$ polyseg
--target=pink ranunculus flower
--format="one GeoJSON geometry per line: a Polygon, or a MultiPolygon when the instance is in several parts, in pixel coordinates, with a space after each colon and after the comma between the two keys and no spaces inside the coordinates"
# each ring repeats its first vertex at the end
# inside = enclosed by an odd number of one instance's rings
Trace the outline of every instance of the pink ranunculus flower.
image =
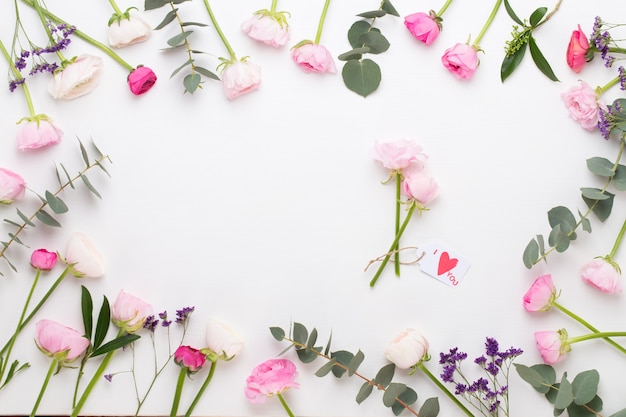
{"type": "Polygon", "coordinates": [[[97,278],[105,275],[105,269],[104,258],[86,234],[80,232],[76,232],[70,238],[68,242],[65,254],[65,261],[70,267],[72,274],[77,277],[97,278]]]}
{"type": "Polygon", "coordinates": [[[151,26],[147,22],[137,15],[129,15],[117,18],[117,14],[109,21],[108,32],[108,39],[109,45],[115,48],[120,48],[124,47],[147,40],[150,37],[152,30],[151,26]]]}
{"type": "Polygon", "coordinates": [[[390,343],[387,347],[384,352],[385,357],[391,362],[395,364],[400,369],[407,369],[416,365],[424,359],[428,358],[428,354],[429,342],[417,329],[407,328],[398,334],[390,343]]]}
{"type": "Polygon", "coordinates": [[[63,325],[51,320],[42,320],[36,323],[36,343],[39,349],[45,354],[63,364],[71,362],[75,360],[85,352],[90,343],[79,331],[63,325]]]}
{"type": "Polygon", "coordinates": [[[434,11],[432,11],[428,14],[421,12],[411,14],[405,17],[404,22],[405,26],[413,37],[427,45],[429,45],[435,41],[439,35],[441,28],[440,18],[437,17],[434,11]]]}
{"type": "Polygon", "coordinates": [[[586,55],[589,48],[589,41],[578,24],[578,30],[573,30],[567,49],[566,56],[567,64],[575,73],[579,73],[587,62],[586,55]]]}
{"type": "Polygon", "coordinates": [[[45,249],[36,249],[31,255],[30,262],[32,267],[37,269],[44,270],[49,270],[53,269],[57,261],[58,257],[57,252],[51,252],[45,249]]]}
{"type": "Polygon", "coordinates": [[[293,61],[306,73],[336,73],[336,67],[332,56],[328,50],[324,46],[310,42],[302,42],[292,48],[290,54],[293,61]]]}
{"type": "Polygon", "coordinates": [[[19,123],[25,122],[17,134],[17,146],[19,150],[32,150],[56,144],[60,142],[63,136],[63,131],[56,126],[50,118],[45,115],[36,115],[38,116],[24,118],[19,123]]]}
{"type": "Polygon", "coordinates": [[[559,362],[564,359],[565,355],[571,350],[571,347],[567,340],[567,333],[565,329],[562,329],[558,331],[543,331],[535,332],[536,345],[545,364],[553,364],[559,362]]]}
{"type": "Polygon", "coordinates": [[[4,168],[0,168],[0,204],[10,204],[17,200],[21,199],[24,197],[26,186],[24,179],[19,175],[14,172],[4,168]]]}
{"type": "Polygon", "coordinates": [[[112,322],[122,330],[130,334],[135,333],[143,327],[147,317],[153,315],[153,309],[152,305],[137,297],[121,289],[111,309],[112,322]]]}
{"type": "Polygon", "coordinates": [[[611,260],[604,257],[598,257],[584,264],[581,268],[581,277],[584,282],[601,291],[607,293],[622,293],[622,285],[621,270],[617,264],[611,260]]]}
{"type": "Polygon", "coordinates": [[[129,74],[127,78],[127,82],[131,91],[135,95],[141,95],[145,93],[151,89],[157,81],[157,77],[153,70],[148,67],[140,65],[136,68],[129,74]]]}
{"type": "Polygon", "coordinates": [[[380,143],[376,141],[373,148],[373,159],[381,163],[386,168],[392,171],[402,171],[410,166],[417,169],[423,169],[424,163],[428,156],[421,151],[424,149],[413,141],[405,139],[380,143]]]}
{"type": "Polygon", "coordinates": [[[458,79],[471,79],[473,76],[479,64],[479,61],[476,50],[472,45],[458,43],[445,51],[441,59],[443,65],[447,69],[458,79]]]}
{"type": "Polygon", "coordinates": [[[401,185],[403,193],[410,199],[413,200],[423,207],[432,201],[437,196],[439,188],[438,184],[433,178],[421,171],[409,170],[405,172],[405,177],[401,185]]]}
{"type": "Polygon", "coordinates": [[[245,395],[251,403],[259,404],[264,402],[267,397],[281,393],[290,388],[298,388],[299,384],[295,381],[298,375],[296,367],[292,361],[285,359],[270,359],[255,367],[246,381],[245,395]]]}
{"type": "Polygon", "coordinates": [[[263,10],[256,13],[251,17],[242,23],[241,28],[246,35],[253,39],[274,47],[280,47],[285,45],[290,39],[290,29],[285,17],[285,13],[281,12],[273,14],[267,10],[263,10]]]}
{"type": "Polygon", "coordinates": [[[103,62],[102,58],[84,53],[55,73],[48,86],[48,90],[53,98],[69,100],[82,96],[89,93],[95,89],[99,82],[102,74],[103,62]]]}
{"type": "Polygon", "coordinates": [[[551,308],[556,296],[556,290],[550,274],[546,274],[537,278],[523,297],[523,306],[527,312],[547,311],[551,308]]]}
{"type": "Polygon", "coordinates": [[[261,69],[259,65],[247,59],[237,60],[226,65],[222,73],[221,81],[225,95],[230,100],[234,99],[244,94],[258,89],[261,83],[261,69]]]}
{"type": "Polygon", "coordinates": [[[179,346],[174,354],[174,360],[176,364],[182,367],[187,369],[187,374],[192,374],[200,370],[204,365],[206,361],[206,356],[199,350],[190,346],[179,346]]]}
{"type": "Polygon", "coordinates": [[[585,81],[580,80],[578,84],[561,93],[561,97],[568,111],[570,117],[580,124],[586,130],[591,131],[597,128],[599,117],[599,108],[606,109],[606,105],[599,98],[595,90],[588,85],[585,81]]]}
{"type": "Polygon", "coordinates": [[[225,323],[215,319],[209,319],[206,328],[205,338],[207,347],[204,350],[208,351],[208,355],[212,361],[220,359],[225,360],[230,360],[243,351],[244,343],[242,337],[225,323]]]}

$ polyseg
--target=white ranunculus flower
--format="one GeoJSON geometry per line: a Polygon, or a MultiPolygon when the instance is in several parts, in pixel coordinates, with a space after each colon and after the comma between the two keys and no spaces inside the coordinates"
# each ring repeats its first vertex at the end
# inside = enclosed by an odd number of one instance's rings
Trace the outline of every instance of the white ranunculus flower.
{"type": "Polygon", "coordinates": [[[103,60],[99,57],[87,54],[83,54],[75,59],[74,61],[61,70],[55,73],[48,86],[48,90],[52,97],[56,99],[63,99],[68,100],[76,98],[89,93],[99,84],[103,66],[103,60]]]}
{"type": "Polygon", "coordinates": [[[429,344],[425,337],[416,329],[408,328],[397,335],[390,343],[384,352],[386,358],[393,363],[400,369],[407,369],[413,367],[426,357],[428,357],[428,352],[429,344]]]}

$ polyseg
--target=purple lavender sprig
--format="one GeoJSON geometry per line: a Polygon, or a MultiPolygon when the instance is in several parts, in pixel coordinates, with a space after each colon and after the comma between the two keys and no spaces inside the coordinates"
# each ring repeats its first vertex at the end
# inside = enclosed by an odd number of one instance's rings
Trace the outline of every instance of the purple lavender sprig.
{"type": "Polygon", "coordinates": [[[596,16],[589,41],[590,47],[587,56],[587,61],[591,60],[596,52],[599,52],[601,57],[604,62],[605,67],[609,68],[613,65],[615,61],[623,59],[615,56],[614,53],[622,54],[626,54],[626,49],[619,46],[618,42],[624,39],[615,39],[609,31],[625,24],[614,24],[603,21],[599,16],[596,16]]]}

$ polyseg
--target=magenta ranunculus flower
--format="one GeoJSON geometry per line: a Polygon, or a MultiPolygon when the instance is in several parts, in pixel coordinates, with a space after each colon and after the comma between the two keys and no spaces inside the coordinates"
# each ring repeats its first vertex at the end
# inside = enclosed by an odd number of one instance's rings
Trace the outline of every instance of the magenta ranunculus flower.
{"type": "Polygon", "coordinates": [[[458,79],[471,79],[473,76],[479,64],[479,62],[476,50],[472,45],[458,43],[445,51],[441,59],[443,65],[449,71],[458,79]]]}
{"type": "Polygon", "coordinates": [[[422,42],[426,45],[429,45],[436,40],[441,30],[441,19],[437,17],[434,11],[432,11],[428,14],[421,12],[411,14],[405,17],[404,22],[405,26],[414,38],[422,42]]]}
{"type": "Polygon", "coordinates": [[[157,81],[157,77],[153,70],[148,67],[140,65],[136,68],[129,74],[127,78],[127,82],[131,91],[135,95],[141,95],[145,93],[151,89],[157,81]]]}
{"type": "Polygon", "coordinates": [[[578,29],[573,31],[567,48],[566,56],[567,64],[575,73],[579,73],[587,62],[586,55],[589,48],[589,41],[578,24],[578,29]]]}
{"type": "Polygon", "coordinates": [[[285,359],[270,359],[255,367],[246,381],[245,395],[251,403],[259,404],[264,402],[267,397],[282,393],[289,388],[298,388],[299,384],[295,381],[298,375],[296,367],[292,361],[285,359]]]}
{"type": "Polygon", "coordinates": [[[153,314],[153,309],[152,305],[137,297],[123,290],[121,290],[111,308],[112,322],[121,329],[128,333],[134,333],[142,328],[147,317],[153,314]]]}
{"type": "Polygon", "coordinates": [[[328,50],[324,46],[310,42],[302,42],[292,48],[290,54],[293,61],[306,73],[336,73],[336,67],[332,56],[328,50]]]}
{"type": "Polygon", "coordinates": [[[546,274],[537,278],[523,297],[523,305],[526,311],[530,312],[543,311],[547,311],[551,308],[556,296],[556,290],[550,274],[546,274]]]}
{"type": "Polygon", "coordinates": [[[268,10],[260,10],[251,17],[242,23],[241,28],[244,33],[252,39],[259,41],[274,47],[280,47],[285,45],[290,39],[290,29],[287,21],[285,12],[272,12],[268,10]]]}
{"type": "Polygon", "coordinates": [[[230,100],[234,99],[244,94],[258,89],[261,83],[261,67],[249,59],[243,59],[234,61],[226,65],[222,73],[221,81],[225,95],[230,100]]]}
{"type": "Polygon", "coordinates": [[[14,172],[4,168],[0,168],[0,204],[10,204],[17,200],[21,199],[24,197],[26,186],[24,179],[19,175],[14,172]]]}
{"type": "Polygon", "coordinates": [[[561,97],[568,111],[570,117],[580,124],[586,130],[591,131],[597,128],[599,117],[599,108],[607,109],[605,104],[600,100],[595,90],[584,81],[580,80],[578,84],[561,93],[561,97]]]}
{"type": "Polygon", "coordinates": [[[611,260],[604,257],[598,257],[584,264],[581,268],[581,277],[584,282],[601,291],[607,293],[622,293],[622,285],[621,270],[617,264],[611,260]]]}
{"type": "Polygon", "coordinates": [[[90,343],[89,340],[76,330],[51,320],[41,320],[36,325],[36,333],[37,331],[36,343],[38,347],[43,353],[61,363],[68,363],[74,361],[85,352],[90,343]]]}
{"type": "Polygon", "coordinates": [[[423,169],[424,163],[428,156],[422,152],[423,148],[413,141],[405,139],[381,143],[375,142],[373,149],[373,159],[381,163],[386,168],[392,171],[402,171],[410,166],[420,170],[423,169]]]}
{"type": "Polygon", "coordinates": [[[147,22],[137,15],[127,14],[129,15],[123,16],[115,15],[110,19],[108,29],[108,39],[109,45],[115,48],[120,48],[124,47],[147,40],[150,36],[152,31],[151,27],[147,22]]]}
{"type": "Polygon", "coordinates": [[[187,373],[190,374],[194,373],[200,370],[204,365],[206,361],[206,357],[201,351],[190,346],[179,346],[174,354],[174,360],[176,364],[182,367],[187,369],[187,373]]]}
{"type": "Polygon", "coordinates": [[[571,350],[571,346],[567,341],[568,334],[564,328],[558,331],[545,331],[535,332],[536,345],[545,364],[553,364],[559,362],[564,359],[565,355],[571,350]]]}
{"type": "Polygon", "coordinates": [[[88,54],[84,54],[65,64],[61,70],[56,71],[48,86],[48,90],[53,98],[69,100],[82,96],[89,93],[95,89],[99,82],[102,74],[103,62],[102,58],[88,54]]]}
{"type": "Polygon", "coordinates": [[[407,328],[398,334],[388,345],[384,352],[385,357],[391,362],[395,364],[400,369],[407,369],[414,366],[424,359],[428,357],[429,342],[417,329],[407,328]]]}
{"type": "Polygon", "coordinates": [[[36,249],[31,255],[30,262],[33,267],[37,269],[44,270],[49,270],[53,269],[56,264],[58,257],[57,252],[51,252],[45,249],[36,249]]]}
{"type": "Polygon", "coordinates": [[[413,200],[423,207],[432,201],[437,196],[439,188],[438,184],[433,178],[421,171],[414,171],[410,170],[405,172],[405,177],[402,183],[402,190],[409,199],[413,200]]]}
{"type": "Polygon", "coordinates": [[[72,274],[76,277],[98,278],[105,274],[105,270],[104,259],[86,234],[79,232],[75,232],[70,238],[68,242],[65,254],[65,262],[70,266],[72,274]]]}
{"type": "Polygon", "coordinates": [[[17,146],[19,150],[32,150],[56,144],[60,142],[63,136],[63,131],[54,125],[51,119],[45,115],[38,115],[22,119],[19,123],[25,122],[21,127],[17,134],[17,146]]]}

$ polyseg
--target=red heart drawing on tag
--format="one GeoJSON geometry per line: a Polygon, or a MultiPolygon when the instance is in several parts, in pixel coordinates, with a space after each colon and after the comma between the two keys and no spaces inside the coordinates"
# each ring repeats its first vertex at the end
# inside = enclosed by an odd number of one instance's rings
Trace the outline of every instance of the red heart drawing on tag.
{"type": "Polygon", "coordinates": [[[455,267],[456,267],[458,263],[458,259],[454,258],[450,258],[448,253],[446,252],[442,252],[442,253],[439,260],[438,267],[438,275],[441,275],[449,271],[455,267]]]}

